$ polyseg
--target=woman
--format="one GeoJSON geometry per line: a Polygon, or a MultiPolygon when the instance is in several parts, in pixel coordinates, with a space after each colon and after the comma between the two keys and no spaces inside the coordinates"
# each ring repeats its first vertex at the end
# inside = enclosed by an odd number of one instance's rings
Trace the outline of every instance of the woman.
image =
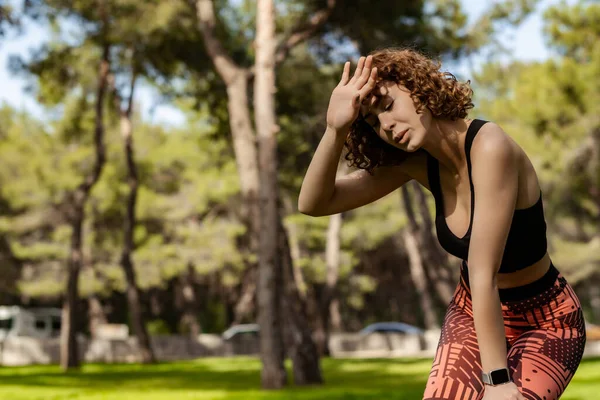
{"type": "Polygon", "coordinates": [[[436,228],[439,241],[448,252],[462,259],[460,282],[447,310],[435,359],[425,390],[424,399],[545,400],[557,399],[564,391],[580,363],[585,343],[585,329],[580,303],[572,289],[553,265],[547,252],[546,231],[540,186],[533,166],[524,152],[498,125],[487,121],[465,119],[471,104],[472,91],[468,85],[441,71],[439,64],[412,50],[385,49],[360,58],[354,74],[350,77],[350,63],[345,64],[340,84],[333,90],[327,114],[327,128],[304,178],[299,199],[299,210],[307,215],[319,216],[339,213],[373,202],[413,179],[430,190],[436,200],[436,228]],[[344,145],[349,149],[346,158],[359,170],[336,180],[337,165],[344,145]]]}

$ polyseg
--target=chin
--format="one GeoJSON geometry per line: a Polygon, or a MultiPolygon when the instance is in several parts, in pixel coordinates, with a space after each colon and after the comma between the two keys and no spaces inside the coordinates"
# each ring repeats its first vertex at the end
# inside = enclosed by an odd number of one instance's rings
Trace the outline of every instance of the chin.
{"type": "Polygon", "coordinates": [[[415,138],[411,137],[403,147],[403,150],[407,152],[415,152],[422,148],[422,142],[418,140],[415,140],[415,138]]]}
{"type": "Polygon", "coordinates": [[[418,150],[418,147],[414,145],[413,141],[409,140],[408,139],[407,143],[403,144],[400,145],[399,148],[404,151],[409,153],[418,150]]]}

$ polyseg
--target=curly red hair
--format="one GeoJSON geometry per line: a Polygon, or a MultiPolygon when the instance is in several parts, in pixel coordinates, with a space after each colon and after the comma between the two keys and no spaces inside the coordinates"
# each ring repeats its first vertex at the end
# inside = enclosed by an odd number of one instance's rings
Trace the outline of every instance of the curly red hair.
{"type": "MultiPolygon", "coordinates": [[[[472,99],[473,92],[468,82],[459,82],[452,73],[440,71],[441,63],[411,49],[402,49],[388,48],[372,52],[373,66],[377,67],[379,82],[394,82],[406,88],[414,101],[418,113],[422,113],[427,107],[434,118],[454,120],[466,117],[473,106],[472,99]]],[[[376,167],[398,165],[404,161],[410,154],[384,142],[364,119],[360,115],[351,127],[345,143],[348,153],[345,157],[352,166],[372,172],[376,167]]]]}

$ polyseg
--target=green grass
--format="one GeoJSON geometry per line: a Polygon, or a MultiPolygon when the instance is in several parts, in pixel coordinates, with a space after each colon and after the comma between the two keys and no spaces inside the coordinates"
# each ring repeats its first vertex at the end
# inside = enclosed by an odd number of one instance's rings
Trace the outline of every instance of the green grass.
{"type": "MultiPolygon", "coordinates": [[[[85,365],[80,372],[63,374],[57,366],[42,366],[11,368],[0,368],[0,399],[13,400],[56,400],[60,399],[95,400],[105,399],[134,400],[198,399],[207,400],[251,400],[255,399],[274,400],[334,400],[383,399],[404,400],[421,399],[431,360],[400,359],[384,360],[343,360],[327,359],[323,361],[324,376],[327,382],[324,386],[303,388],[291,387],[283,391],[267,392],[260,390],[260,362],[253,358],[229,358],[225,359],[202,359],[188,362],[166,363],[151,366],[131,365],[85,365]]],[[[600,358],[583,362],[562,400],[579,400],[597,398],[600,391],[600,358]]]]}

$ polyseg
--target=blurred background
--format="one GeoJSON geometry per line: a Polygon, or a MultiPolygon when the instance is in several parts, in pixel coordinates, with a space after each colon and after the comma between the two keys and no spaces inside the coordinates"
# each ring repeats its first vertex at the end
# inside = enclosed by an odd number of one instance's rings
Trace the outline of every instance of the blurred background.
{"type": "MultiPolygon", "coordinates": [[[[434,199],[416,184],[409,184],[373,204],[337,216],[314,218],[297,213],[297,198],[304,173],[324,130],[328,99],[341,74],[342,64],[383,46],[411,46],[441,60],[444,69],[473,84],[475,106],[469,117],[495,121],[524,148],[537,170],[543,191],[551,258],[581,298],[589,328],[585,360],[563,399],[590,399],[600,386],[600,283],[600,5],[597,1],[519,0],[418,0],[401,2],[370,0],[1,0],[0,5],[0,272],[0,397],[8,399],[156,399],[177,398],[421,399],[446,306],[458,281],[459,261],[445,254],[438,244],[432,222],[434,199]]],[[[340,162],[340,175],[349,172],[340,162]]]]}

